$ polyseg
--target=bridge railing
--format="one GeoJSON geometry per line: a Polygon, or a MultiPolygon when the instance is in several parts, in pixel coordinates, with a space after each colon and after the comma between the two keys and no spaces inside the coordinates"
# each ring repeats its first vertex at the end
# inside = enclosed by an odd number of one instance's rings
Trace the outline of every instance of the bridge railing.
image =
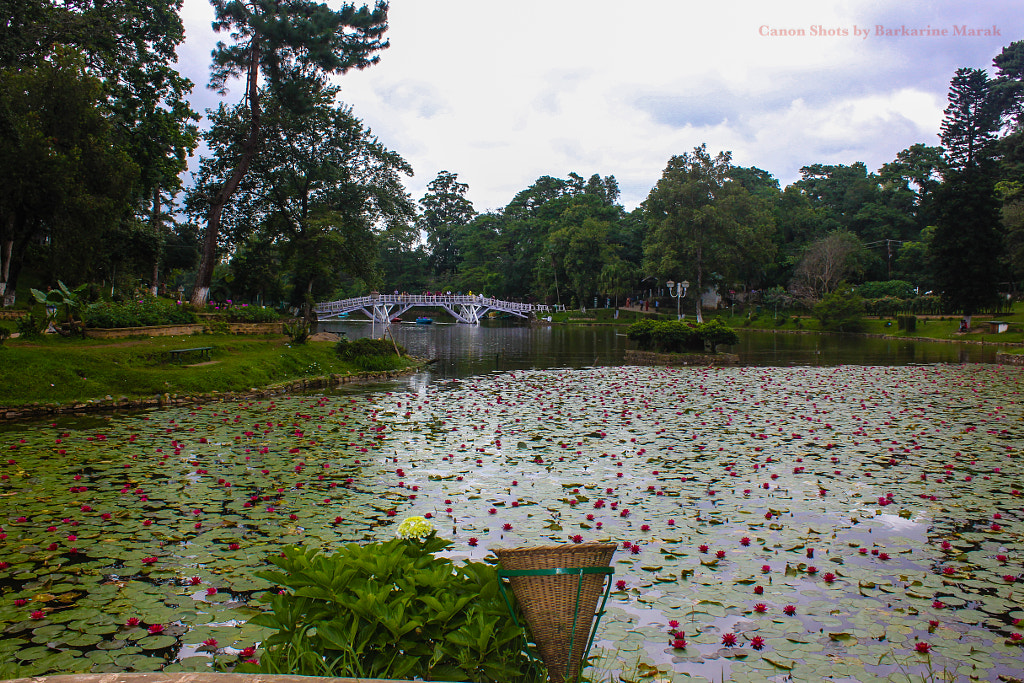
{"type": "Polygon", "coordinates": [[[319,303],[315,307],[316,313],[328,313],[360,307],[371,307],[376,305],[401,304],[448,306],[470,305],[487,306],[494,309],[519,312],[548,311],[550,307],[543,304],[532,304],[501,300],[493,297],[484,297],[480,295],[434,295],[381,294],[358,297],[336,301],[319,303]]]}

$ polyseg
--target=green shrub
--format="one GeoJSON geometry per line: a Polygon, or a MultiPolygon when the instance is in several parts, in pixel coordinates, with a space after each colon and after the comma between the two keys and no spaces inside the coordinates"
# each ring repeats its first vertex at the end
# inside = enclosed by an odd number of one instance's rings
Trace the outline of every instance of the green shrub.
{"type": "MultiPolygon", "coordinates": [[[[544,680],[541,671],[534,672],[526,655],[521,629],[515,626],[500,592],[495,568],[480,562],[456,563],[433,554],[452,545],[431,531],[426,537],[344,545],[331,555],[293,547],[270,559],[281,571],[262,571],[256,575],[286,589],[280,593],[271,593],[267,599],[272,610],[255,616],[250,622],[276,631],[264,641],[258,664],[242,663],[234,670],[239,673],[270,673],[388,679],[539,683],[544,680]]],[[[429,525],[423,518],[410,518],[402,526],[414,521],[429,525]]]]}
{"type": "Polygon", "coordinates": [[[912,315],[901,315],[897,317],[897,325],[899,330],[903,330],[908,332],[912,332],[916,331],[917,317],[912,315]]]}
{"type": "Polygon", "coordinates": [[[717,318],[709,322],[699,324],[681,321],[652,321],[646,320],[635,323],[627,329],[627,336],[642,350],[649,350],[667,353],[676,353],[688,351],[714,351],[719,344],[729,345],[738,343],[738,334],[717,318]]]}
{"type": "Polygon", "coordinates": [[[819,322],[821,329],[826,331],[853,332],[861,330],[864,326],[863,319],[865,308],[863,300],[859,295],[847,286],[841,284],[836,291],[826,295],[812,310],[812,314],[819,322]]]}
{"type": "Polygon", "coordinates": [[[25,339],[30,339],[39,337],[46,324],[45,320],[35,314],[30,312],[18,319],[15,324],[20,338],[25,339]]]}
{"type": "Polygon", "coordinates": [[[698,326],[699,333],[702,337],[706,344],[710,345],[710,349],[713,353],[718,345],[733,345],[739,343],[739,338],[736,332],[731,328],[724,324],[721,320],[716,318],[711,321],[698,326]]]}
{"type": "Polygon", "coordinates": [[[915,289],[911,283],[900,280],[890,280],[888,281],[878,281],[866,282],[857,287],[857,293],[865,299],[893,298],[904,299],[909,299],[916,296],[915,289]]]}
{"type": "Polygon", "coordinates": [[[275,309],[261,306],[251,306],[247,304],[234,304],[229,302],[228,304],[208,305],[203,312],[214,314],[217,318],[227,322],[240,323],[254,323],[277,322],[282,318],[275,309]]]}
{"type": "MultiPolygon", "coordinates": [[[[390,340],[365,337],[352,341],[343,339],[336,343],[335,350],[339,358],[346,361],[353,361],[365,358],[395,356],[396,345],[390,340]]],[[[404,347],[398,346],[399,355],[408,355],[404,347]]]]}
{"type": "Polygon", "coordinates": [[[301,318],[297,318],[289,322],[283,323],[283,331],[289,337],[292,344],[304,344],[308,339],[311,333],[311,324],[307,321],[301,318]]]}
{"type": "Polygon", "coordinates": [[[98,302],[89,306],[88,326],[94,328],[118,328],[197,323],[198,318],[195,312],[190,306],[154,297],[146,297],[141,299],[117,302],[109,301],[98,302]]]}
{"type": "Polygon", "coordinates": [[[907,307],[907,301],[896,297],[884,297],[880,298],[865,300],[864,303],[866,314],[875,315],[882,317],[887,316],[893,316],[907,307]]]}
{"type": "Polygon", "coordinates": [[[0,346],[9,338],[12,333],[11,329],[4,325],[0,325],[0,346]]]}

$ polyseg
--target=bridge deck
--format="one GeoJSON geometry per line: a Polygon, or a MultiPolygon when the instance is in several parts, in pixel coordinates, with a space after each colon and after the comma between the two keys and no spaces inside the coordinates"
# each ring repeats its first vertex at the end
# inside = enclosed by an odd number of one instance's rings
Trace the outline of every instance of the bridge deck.
{"type": "Polygon", "coordinates": [[[371,294],[371,295],[317,304],[315,310],[320,320],[329,320],[345,314],[360,311],[372,320],[378,322],[387,322],[413,308],[434,307],[443,309],[455,318],[458,322],[476,324],[492,310],[507,313],[526,319],[530,313],[547,313],[551,310],[548,305],[530,304],[508,301],[477,295],[439,295],[371,294]]]}

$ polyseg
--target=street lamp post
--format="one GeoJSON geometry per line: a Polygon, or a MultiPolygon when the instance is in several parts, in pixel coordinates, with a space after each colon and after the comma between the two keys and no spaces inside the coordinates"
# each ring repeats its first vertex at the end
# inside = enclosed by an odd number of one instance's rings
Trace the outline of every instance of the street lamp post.
{"type": "Polygon", "coordinates": [[[677,299],[677,321],[684,319],[680,311],[680,304],[681,298],[685,297],[689,284],[688,280],[677,283],[670,280],[666,284],[668,288],[669,294],[677,299]]]}

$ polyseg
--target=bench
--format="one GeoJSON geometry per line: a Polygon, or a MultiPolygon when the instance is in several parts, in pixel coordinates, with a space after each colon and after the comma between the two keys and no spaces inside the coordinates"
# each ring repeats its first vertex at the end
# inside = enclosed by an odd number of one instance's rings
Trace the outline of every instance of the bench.
{"type": "Polygon", "coordinates": [[[213,347],[196,347],[194,348],[169,350],[170,359],[176,363],[180,364],[182,360],[183,355],[191,353],[198,353],[200,357],[206,360],[210,360],[210,352],[213,347]]]}

